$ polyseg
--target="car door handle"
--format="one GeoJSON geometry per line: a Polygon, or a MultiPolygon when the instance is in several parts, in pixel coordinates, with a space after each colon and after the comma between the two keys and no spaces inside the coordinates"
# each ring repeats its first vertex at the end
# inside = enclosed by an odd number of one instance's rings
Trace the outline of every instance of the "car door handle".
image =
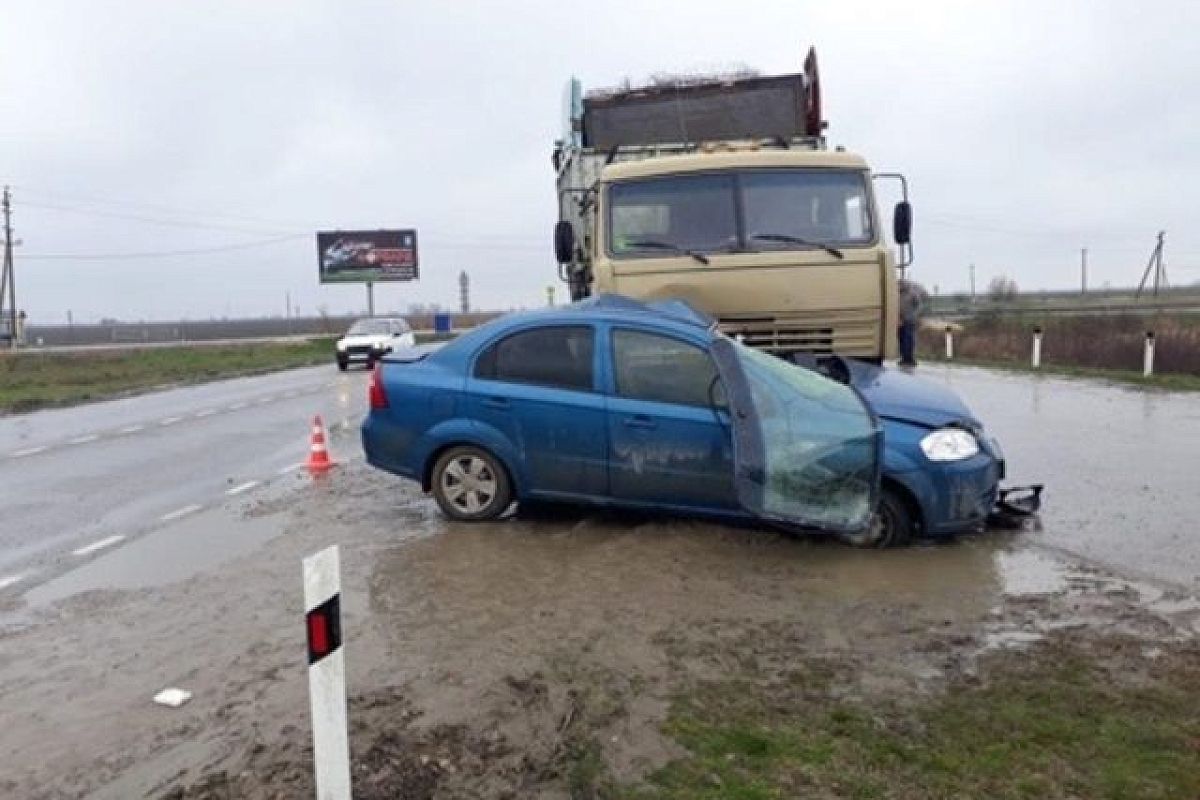
{"type": "Polygon", "coordinates": [[[653,429],[658,426],[651,418],[645,415],[635,415],[630,417],[626,417],[622,422],[628,427],[639,429],[653,429]]]}
{"type": "Polygon", "coordinates": [[[487,408],[502,410],[506,410],[510,408],[510,403],[508,399],[501,397],[487,397],[482,400],[482,405],[487,408]]]}

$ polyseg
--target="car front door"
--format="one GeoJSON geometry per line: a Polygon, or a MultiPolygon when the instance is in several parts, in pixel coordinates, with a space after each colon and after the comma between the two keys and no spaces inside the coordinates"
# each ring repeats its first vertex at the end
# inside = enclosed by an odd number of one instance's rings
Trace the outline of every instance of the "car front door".
{"type": "Polygon", "coordinates": [[[507,334],[484,348],[477,356],[465,391],[472,418],[502,433],[522,462],[526,493],[547,496],[604,496],[607,489],[604,396],[595,391],[595,329],[590,325],[539,326],[507,334]]]}
{"type": "Polygon", "coordinates": [[[853,388],[740,344],[724,336],[716,336],[709,350],[717,365],[727,395],[734,441],[736,493],[741,507],[760,518],[799,527],[839,533],[861,532],[870,522],[879,485],[883,437],[879,422],[853,388]]]}
{"type": "Polygon", "coordinates": [[[714,362],[703,348],[675,337],[637,329],[616,327],[610,330],[611,376],[612,384],[607,413],[610,492],[615,499],[626,502],[732,511],[739,506],[735,491],[732,444],[728,418],[721,406],[721,388],[714,362]]]}

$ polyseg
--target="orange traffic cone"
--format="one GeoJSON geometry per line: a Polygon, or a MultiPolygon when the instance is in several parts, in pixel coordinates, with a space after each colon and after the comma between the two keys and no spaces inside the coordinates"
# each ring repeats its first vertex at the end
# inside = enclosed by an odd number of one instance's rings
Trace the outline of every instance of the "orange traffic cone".
{"type": "Polygon", "coordinates": [[[312,427],[310,452],[306,467],[310,473],[321,473],[333,467],[334,463],[330,458],[326,445],[323,424],[321,418],[318,414],[313,420],[312,427]]]}

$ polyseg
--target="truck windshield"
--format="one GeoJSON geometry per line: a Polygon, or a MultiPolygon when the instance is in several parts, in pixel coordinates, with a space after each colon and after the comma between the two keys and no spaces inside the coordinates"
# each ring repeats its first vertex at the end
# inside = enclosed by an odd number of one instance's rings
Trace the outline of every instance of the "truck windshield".
{"type": "Polygon", "coordinates": [[[609,253],[618,258],[661,256],[665,246],[693,252],[713,252],[804,249],[842,245],[864,245],[874,239],[865,175],[854,170],[803,169],[778,169],[672,176],[615,183],[608,188],[609,218],[609,253]],[[638,247],[640,242],[662,243],[656,247],[638,247]]]}

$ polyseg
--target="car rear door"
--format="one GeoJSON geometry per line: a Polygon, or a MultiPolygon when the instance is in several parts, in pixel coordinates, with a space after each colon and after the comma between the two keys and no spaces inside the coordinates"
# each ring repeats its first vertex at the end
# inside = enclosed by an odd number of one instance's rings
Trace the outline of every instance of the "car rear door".
{"type": "Polygon", "coordinates": [[[477,355],[465,392],[472,418],[502,433],[522,461],[525,493],[549,496],[605,496],[607,488],[604,397],[595,391],[595,327],[585,325],[542,325],[508,333],[488,345],[477,355]]]}
{"type": "Polygon", "coordinates": [[[739,507],[735,491],[732,441],[727,414],[721,408],[721,391],[716,366],[703,347],[663,333],[617,326],[610,330],[612,389],[608,402],[609,478],[612,497],[625,502],[733,511],[739,507]]]}

